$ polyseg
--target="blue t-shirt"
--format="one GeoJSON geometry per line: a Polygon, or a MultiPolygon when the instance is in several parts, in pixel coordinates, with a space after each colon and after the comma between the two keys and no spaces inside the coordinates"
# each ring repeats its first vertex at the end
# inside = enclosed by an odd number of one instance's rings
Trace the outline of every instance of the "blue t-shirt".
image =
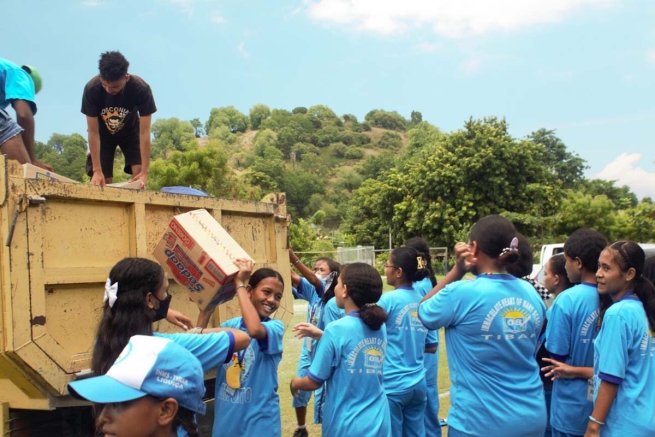
{"type": "MultiPolygon", "coordinates": [[[[152,336],[167,338],[191,352],[200,362],[204,373],[205,372],[216,369],[226,363],[230,362],[235,346],[235,339],[233,333],[229,332],[222,332],[202,334],[196,334],[176,333],[172,334],[155,332],[152,336]]],[[[177,437],[185,437],[189,434],[182,427],[178,427],[177,432],[177,437]]]]}
{"type": "Polygon", "coordinates": [[[331,323],[344,317],[345,313],[344,309],[339,308],[336,304],[336,298],[332,297],[325,305],[322,312],[321,317],[319,321],[318,328],[324,331],[327,325],[331,323]]]}
{"type": "MultiPolygon", "coordinates": [[[[554,302],[551,309],[546,330],[546,348],[553,358],[575,367],[593,367],[594,359],[594,341],[598,332],[597,322],[599,314],[599,298],[596,284],[581,283],[561,293],[554,302]]],[[[553,382],[551,409],[551,426],[561,432],[580,435],[584,434],[588,423],[588,416],[592,413],[593,403],[588,397],[588,379],[558,379],[553,382]]]]}
{"type": "Polygon", "coordinates": [[[204,334],[168,333],[160,333],[156,332],[152,335],[159,337],[167,338],[191,352],[200,362],[204,373],[217,368],[230,361],[234,352],[235,342],[234,334],[230,332],[217,332],[204,334]]]}
{"type": "Polygon", "coordinates": [[[324,384],[326,398],[323,407],[322,437],[331,437],[355,436],[360,437],[391,437],[391,428],[388,402],[385,394],[383,373],[385,354],[387,346],[386,329],[384,325],[376,332],[362,322],[357,310],[347,316],[328,325],[317,347],[316,355],[307,375],[317,383],[324,384]]]}
{"type": "Polygon", "coordinates": [[[389,314],[386,323],[388,340],[387,353],[385,358],[384,379],[386,393],[389,394],[406,392],[424,379],[425,372],[424,365],[424,351],[426,344],[428,330],[418,318],[418,306],[422,298],[412,287],[403,286],[382,295],[377,304],[389,314]]]}
{"type": "MultiPolygon", "coordinates": [[[[267,331],[267,339],[262,341],[253,338],[247,349],[234,354],[231,358],[239,360],[245,368],[241,373],[240,388],[234,390],[226,383],[226,371],[233,363],[227,363],[217,369],[215,400],[215,415],[212,435],[216,437],[221,436],[230,436],[263,435],[277,437],[281,435],[280,409],[278,393],[278,366],[282,357],[284,326],[280,320],[268,319],[261,322],[267,331]]],[[[247,332],[241,316],[227,321],[220,326],[240,329],[247,332]]]]}
{"type": "Polygon", "coordinates": [[[32,109],[33,114],[36,114],[35,94],[35,90],[33,81],[29,74],[19,66],[3,58],[0,58],[0,108],[4,109],[9,105],[11,100],[24,100],[29,102],[32,109]]]}
{"type": "MultiPolygon", "coordinates": [[[[308,281],[305,278],[301,277],[297,288],[292,286],[292,291],[294,298],[308,301],[306,322],[311,324],[317,327],[322,316],[323,308],[323,304],[321,296],[323,290],[317,291],[315,287],[308,281]]],[[[317,340],[310,337],[306,337],[303,342],[302,347],[301,354],[306,355],[313,356],[313,352],[316,348],[317,340]]]]}
{"type": "Polygon", "coordinates": [[[478,276],[474,281],[459,281],[447,286],[433,297],[419,305],[419,316],[429,329],[446,328],[447,351],[451,382],[451,406],[448,416],[448,426],[467,435],[478,436],[531,437],[543,435],[546,425],[546,411],[542,385],[539,375],[539,368],[533,356],[545,314],[545,306],[533,287],[525,281],[506,274],[478,276]]]}
{"type": "MultiPolygon", "coordinates": [[[[425,378],[428,385],[437,385],[438,363],[438,350],[437,353],[426,353],[424,356],[424,365],[426,372],[425,378]]],[[[421,297],[425,297],[433,288],[432,282],[429,278],[425,278],[420,281],[414,282],[413,287],[420,295],[421,297]]],[[[429,330],[426,348],[433,347],[438,347],[439,338],[438,335],[438,330],[429,330]]]]}
{"type": "Polygon", "coordinates": [[[616,302],[607,310],[603,318],[602,326],[595,343],[595,363],[594,367],[596,390],[595,397],[597,396],[600,379],[619,385],[617,394],[605,420],[606,425],[600,431],[602,437],[655,436],[655,338],[650,330],[642,302],[635,295],[616,302]]]}

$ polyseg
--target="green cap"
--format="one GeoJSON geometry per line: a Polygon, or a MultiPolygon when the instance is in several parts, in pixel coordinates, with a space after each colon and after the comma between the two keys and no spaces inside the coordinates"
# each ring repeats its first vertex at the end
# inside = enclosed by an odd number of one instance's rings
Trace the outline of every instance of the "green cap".
{"type": "Polygon", "coordinates": [[[39,72],[35,67],[27,65],[23,65],[22,68],[24,70],[30,75],[33,81],[35,89],[35,94],[39,92],[41,90],[42,86],[42,80],[41,76],[39,72]]]}

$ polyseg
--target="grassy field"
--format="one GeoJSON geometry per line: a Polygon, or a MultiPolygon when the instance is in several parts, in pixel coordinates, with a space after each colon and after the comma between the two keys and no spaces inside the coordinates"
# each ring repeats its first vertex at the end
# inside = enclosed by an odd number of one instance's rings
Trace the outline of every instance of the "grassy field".
{"type": "MultiPolygon", "coordinates": [[[[301,349],[301,340],[294,339],[291,329],[287,329],[284,339],[284,355],[278,370],[279,382],[279,390],[282,420],[282,436],[287,437],[292,436],[297,424],[294,410],[291,406],[292,398],[289,389],[289,383],[294,376],[301,349]]],[[[443,333],[440,334],[440,347],[438,383],[439,393],[446,393],[450,386],[443,333]]],[[[316,437],[321,435],[321,426],[313,424],[313,396],[307,411],[309,435],[316,437]]],[[[447,417],[447,412],[450,405],[450,397],[447,395],[441,398],[439,418],[447,417]]],[[[305,313],[299,310],[293,317],[290,327],[305,321],[305,313]]],[[[443,428],[444,436],[447,436],[446,428],[443,428]]],[[[296,301],[297,304],[303,304],[303,301],[296,301]]],[[[391,287],[385,286],[385,292],[391,287]]]]}

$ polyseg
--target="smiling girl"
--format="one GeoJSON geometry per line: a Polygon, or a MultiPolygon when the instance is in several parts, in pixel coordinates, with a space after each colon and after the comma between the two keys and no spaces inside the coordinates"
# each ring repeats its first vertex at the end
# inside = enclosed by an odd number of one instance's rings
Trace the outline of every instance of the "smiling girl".
{"type": "Polygon", "coordinates": [[[282,357],[282,345],[284,326],[281,321],[269,318],[280,306],[284,289],[284,280],[277,271],[267,268],[262,268],[252,273],[254,263],[249,260],[237,260],[236,264],[240,269],[235,279],[237,297],[243,316],[228,320],[221,326],[239,329],[248,333],[252,338],[250,345],[243,351],[233,354],[230,362],[218,368],[216,380],[215,415],[212,436],[280,436],[281,430],[279,398],[277,393],[278,383],[277,369],[282,357]]]}
{"type": "Polygon", "coordinates": [[[595,393],[594,406],[584,437],[604,436],[655,436],[655,416],[652,409],[655,404],[655,340],[653,334],[655,330],[655,288],[651,282],[642,276],[645,257],[643,249],[633,241],[617,241],[603,250],[600,256],[596,276],[599,294],[610,296],[613,303],[602,317],[601,328],[595,343],[595,363],[594,367],[595,393]]]}

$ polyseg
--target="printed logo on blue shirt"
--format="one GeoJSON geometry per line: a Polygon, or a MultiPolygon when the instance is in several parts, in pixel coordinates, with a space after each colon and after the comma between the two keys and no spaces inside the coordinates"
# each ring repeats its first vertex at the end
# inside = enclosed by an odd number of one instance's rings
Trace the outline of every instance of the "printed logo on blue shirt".
{"type": "Polygon", "coordinates": [[[423,332],[427,332],[427,330],[421,321],[418,316],[418,303],[410,303],[403,308],[398,314],[395,321],[396,329],[401,330],[409,330],[423,332]],[[407,315],[409,318],[409,326],[403,324],[404,320],[407,315]]]}
{"type": "Polygon", "coordinates": [[[503,316],[503,328],[504,332],[509,333],[518,333],[527,331],[527,324],[530,319],[530,315],[524,309],[516,307],[505,308],[501,313],[502,318],[503,316]]]}
{"type": "MultiPolygon", "coordinates": [[[[222,400],[238,404],[246,404],[251,402],[252,398],[252,392],[251,387],[245,387],[245,385],[251,372],[255,359],[255,353],[251,343],[244,352],[241,362],[243,366],[240,376],[240,382],[241,388],[236,389],[231,387],[224,381],[221,382],[220,390],[218,390],[217,397],[222,400]]],[[[231,360],[223,365],[224,372],[235,363],[231,360]]]]}
{"type": "Polygon", "coordinates": [[[655,335],[654,337],[655,332],[651,331],[644,333],[640,345],[641,356],[646,356],[655,357],[655,335]]]}
{"type": "Polygon", "coordinates": [[[384,360],[384,355],[386,348],[386,342],[379,338],[369,337],[360,341],[352,352],[348,355],[347,366],[347,371],[352,374],[381,374],[384,360]],[[363,364],[359,358],[359,354],[363,354],[363,364]]]}
{"type": "Polygon", "coordinates": [[[538,311],[530,301],[514,297],[509,297],[499,301],[494,305],[485,318],[481,327],[481,331],[486,332],[493,331],[493,322],[499,315],[502,319],[502,333],[481,334],[487,340],[510,340],[535,338],[540,329],[542,321],[538,311]],[[537,327],[533,332],[528,333],[528,325],[532,319],[537,327]]]}
{"type": "MultiPolygon", "coordinates": [[[[597,322],[599,315],[599,310],[597,309],[588,316],[583,323],[582,327],[580,331],[581,343],[585,344],[590,342],[594,343],[596,339],[592,338],[587,338],[590,333],[590,329],[597,330],[597,322]]],[[[595,333],[595,331],[592,331],[591,334],[595,333]]]]}

